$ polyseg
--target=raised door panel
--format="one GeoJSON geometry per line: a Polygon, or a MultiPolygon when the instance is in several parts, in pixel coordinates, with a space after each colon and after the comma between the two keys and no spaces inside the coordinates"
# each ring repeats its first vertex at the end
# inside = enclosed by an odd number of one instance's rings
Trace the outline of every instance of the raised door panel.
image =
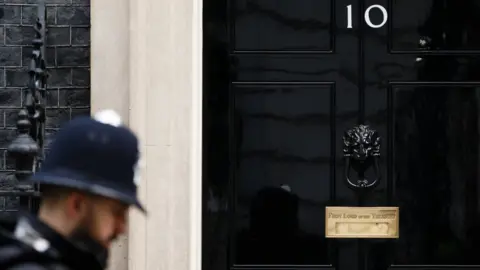
{"type": "Polygon", "coordinates": [[[370,196],[367,204],[374,205],[386,204],[400,206],[400,239],[392,241],[372,241],[368,243],[368,261],[366,269],[458,269],[475,269],[479,267],[476,244],[480,238],[475,228],[479,225],[479,208],[480,176],[478,172],[480,151],[478,138],[479,128],[479,54],[480,45],[476,32],[474,18],[479,16],[479,1],[440,1],[432,0],[422,1],[366,0],[365,5],[378,4],[388,7],[389,15],[388,27],[371,30],[365,36],[365,100],[366,122],[376,127],[385,139],[384,160],[382,171],[386,177],[375,195],[370,196]]]}
{"type": "MultiPolygon", "coordinates": [[[[229,7],[230,16],[229,25],[230,77],[230,122],[235,124],[230,130],[231,160],[231,210],[230,265],[235,268],[304,269],[333,269],[344,256],[343,248],[339,248],[334,241],[325,239],[324,217],[325,207],[341,199],[348,205],[349,190],[344,186],[337,186],[337,175],[343,171],[341,166],[342,150],[340,146],[342,131],[358,122],[358,93],[357,88],[358,60],[358,44],[356,35],[340,35],[336,30],[336,23],[339,13],[336,9],[338,4],[331,0],[273,1],[231,0],[229,7]]],[[[353,241],[345,244],[354,252],[353,241]]]]}

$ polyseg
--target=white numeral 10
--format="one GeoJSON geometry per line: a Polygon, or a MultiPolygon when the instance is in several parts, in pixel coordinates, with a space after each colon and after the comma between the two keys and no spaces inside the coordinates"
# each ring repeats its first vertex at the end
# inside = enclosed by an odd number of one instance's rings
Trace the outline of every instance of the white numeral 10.
{"type": "MultiPolygon", "coordinates": [[[[383,6],[379,5],[370,5],[366,10],[364,14],[364,17],[366,24],[372,28],[379,28],[385,25],[388,19],[388,13],[386,9],[383,6]],[[370,15],[370,11],[375,8],[380,10],[382,13],[383,21],[379,24],[374,24],[371,22],[370,15]]],[[[347,8],[347,28],[353,28],[352,25],[352,5],[348,5],[347,8]]]]}

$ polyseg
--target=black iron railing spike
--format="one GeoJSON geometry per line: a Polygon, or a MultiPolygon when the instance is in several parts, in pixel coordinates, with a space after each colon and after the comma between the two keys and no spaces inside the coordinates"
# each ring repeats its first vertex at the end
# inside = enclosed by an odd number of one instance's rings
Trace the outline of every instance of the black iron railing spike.
{"type": "MultiPolygon", "coordinates": [[[[45,95],[47,87],[47,82],[48,74],[46,68],[45,54],[46,36],[46,9],[44,0],[37,1],[38,17],[34,25],[35,37],[32,43],[33,49],[31,55],[31,60],[28,69],[29,80],[26,84],[27,88],[25,100],[23,106],[18,115],[17,129],[18,133],[16,137],[7,150],[10,157],[15,158],[15,176],[17,183],[16,190],[10,193],[10,196],[20,196],[20,207],[28,207],[35,212],[38,205],[32,198],[34,194],[38,194],[38,187],[27,184],[23,181],[40,168],[44,153],[44,145],[45,123],[46,116],[45,107],[45,95]]],[[[6,196],[2,192],[1,196],[6,196]]]]}

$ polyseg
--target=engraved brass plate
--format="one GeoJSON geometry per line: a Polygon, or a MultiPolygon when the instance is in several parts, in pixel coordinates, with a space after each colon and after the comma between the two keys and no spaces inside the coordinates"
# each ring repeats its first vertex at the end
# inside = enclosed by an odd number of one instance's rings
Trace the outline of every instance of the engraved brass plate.
{"type": "Polygon", "coordinates": [[[326,207],[325,216],[325,234],[327,238],[399,238],[399,207],[326,207]]]}

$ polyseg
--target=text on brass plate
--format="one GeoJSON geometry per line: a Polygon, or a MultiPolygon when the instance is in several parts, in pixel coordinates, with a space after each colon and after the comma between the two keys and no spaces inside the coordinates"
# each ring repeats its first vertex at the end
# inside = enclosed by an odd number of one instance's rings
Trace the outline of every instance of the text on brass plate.
{"type": "Polygon", "coordinates": [[[326,235],[327,238],[399,238],[399,207],[326,207],[325,221],[326,235]]]}

